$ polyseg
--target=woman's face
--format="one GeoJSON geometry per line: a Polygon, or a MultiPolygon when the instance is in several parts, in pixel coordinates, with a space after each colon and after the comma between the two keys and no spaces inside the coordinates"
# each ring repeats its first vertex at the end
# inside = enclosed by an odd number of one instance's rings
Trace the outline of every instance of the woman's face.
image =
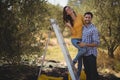
{"type": "Polygon", "coordinates": [[[73,13],[73,11],[70,7],[66,7],[65,10],[68,16],[69,15],[73,13]]]}

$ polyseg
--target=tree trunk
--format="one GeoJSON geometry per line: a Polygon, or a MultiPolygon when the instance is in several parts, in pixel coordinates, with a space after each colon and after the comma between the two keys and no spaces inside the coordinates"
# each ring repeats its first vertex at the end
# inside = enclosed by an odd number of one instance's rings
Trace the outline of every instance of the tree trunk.
{"type": "Polygon", "coordinates": [[[110,58],[114,58],[114,50],[112,48],[108,48],[108,54],[110,58]]]}

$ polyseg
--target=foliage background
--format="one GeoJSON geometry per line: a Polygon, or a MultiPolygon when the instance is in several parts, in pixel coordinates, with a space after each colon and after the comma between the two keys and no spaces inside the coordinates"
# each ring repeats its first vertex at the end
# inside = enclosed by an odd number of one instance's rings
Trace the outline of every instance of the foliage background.
{"type": "MultiPolygon", "coordinates": [[[[70,34],[69,30],[65,27],[62,18],[62,13],[63,7],[62,7],[58,5],[56,6],[49,3],[45,0],[0,0],[0,61],[3,65],[3,63],[12,64],[21,64],[21,62],[32,62],[31,64],[33,64],[33,62],[36,62],[35,60],[42,56],[43,50],[44,52],[45,43],[48,38],[48,33],[50,29],[50,19],[52,18],[56,19],[59,25],[64,37],[70,39],[70,34]]],[[[106,64],[110,65],[109,62],[115,62],[114,66],[111,66],[113,68],[117,71],[118,70],[120,70],[119,64],[120,57],[118,57],[120,53],[119,47],[120,45],[120,34],[119,36],[120,30],[120,0],[72,0],[68,0],[68,5],[70,6],[78,13],[84,14],[87,11],[91,11],[94,15],[93,22],[96,26],[98,29],[100,33],[100,37],[101,43],[99,52],[103,54],[100,55],[105,55],[106,59],[111,61],[106,62],[105,60],[106,64]]],[[[53,48],[50,50],[55,50],[57,54],[60,51],[57,51],[58,47],[52,46],[53,48]]],[[[104,61],[97,65],[104,67],[108,67],[107,65],[103,66],[101,65],[104,61]]],[[[55,38],[55,35],[53,31],[52,34],[52,38],[55,38]]],[[[70,48],[71,51],[75,52],[74,48],[70,48]]],[[[53,40],[52,45],[56,42],[53,40]]],[[[100,56],[99,58],[99,62],[101,60],[100,56]]]]}

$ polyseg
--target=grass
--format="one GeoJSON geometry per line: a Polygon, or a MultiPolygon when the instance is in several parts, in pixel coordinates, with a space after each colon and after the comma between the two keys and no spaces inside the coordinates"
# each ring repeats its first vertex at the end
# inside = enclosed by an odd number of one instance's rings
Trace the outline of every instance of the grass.
{"type": "MultiPolygon", "coordinates": [[[[47,52],[46,59],[49,60],[54,60],[62,62],[65,62],[65,58],[64,58],[62,50],[59,45],[55,45],[53,46],[49,46],[47,52]]],[[[73,59],[73,57],[77,54],[77,50],[74,46],[70,45],[68,46],[67,44],[67,48],[72,59],[73,59]]]]}
{"type": "MultiPolygon", "coordinates": [[[[119,63],[120,58],[118,60],[117,57],[120,57],[120,56],[120,55],[115,55],[118,56],[114,59],[109,58],[107,52],[107,50],[102,49],[98,49],[97,64],[98,70],[103,71],[101,70],[107,69],[114,70],[118,72],[120,71],[120,66],[119,68],[120,63],[120,61],[119,63]]],[[[46,60],[53,60],[58,61],[63,63],[67,63],[65,61],[65,59],[63,55],[62,51],[59,44],[58,44],[56,39],[55,38],[51,40],[50,43],[51,44],[53,45],[49,45],[48,48],[46,56],[46,60]]],[[[66,44],[70,55],[72,59],[76,56],[77,52],[77,50],[71,43],[70,39],[65,39],[66,44]]],[[[118,51],[119,53],[120,51],[120,50],[118,51]]]]}

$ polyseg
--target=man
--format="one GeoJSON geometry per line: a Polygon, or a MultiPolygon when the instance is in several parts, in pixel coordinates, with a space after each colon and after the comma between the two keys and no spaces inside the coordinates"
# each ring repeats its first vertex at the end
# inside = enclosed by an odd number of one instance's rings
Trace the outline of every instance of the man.
{"type": "Polygon", "coordinates": [[[87,51],[85,55],[83,57],[83,62],[85,70],[87,80],[97,80],[98,76],[97,68],[96,64],[97,52],[97,47],[100,43],[98,31],[96,27],[95,28],[95,24],[94,26],[91,21],[92,21],[93,15],[91,12],[86,12],[84,15],[84,19],[85,23],[83,27],[83,32],[82,41],[79,45],[82,47],[87,47],[87,51]]]}

